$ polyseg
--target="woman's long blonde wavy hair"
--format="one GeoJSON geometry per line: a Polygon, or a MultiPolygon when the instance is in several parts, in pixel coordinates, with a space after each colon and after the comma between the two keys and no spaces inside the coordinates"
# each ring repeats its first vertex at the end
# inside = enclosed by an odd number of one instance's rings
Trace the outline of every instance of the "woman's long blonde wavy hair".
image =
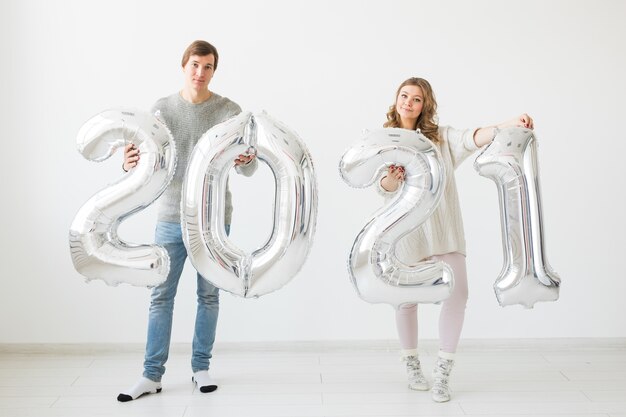
{"type": "Polygon", "coordinates": [[[431,86],[429,82],[421,78],[413,77],[404,81],[398,88],[395,97],[395,101],[390,107],[386,115],[387,119],[383,126],[386,127],[401,127],[401,120],[396,108],[397,99],[400,92],[403,87],[409,85],[416,86],[422,89],[424,102],[422,110],[416,124],[415,128],[420,130],[422,134],[435,143],[439,142],[437,118],[437,103],[431,86]]]}

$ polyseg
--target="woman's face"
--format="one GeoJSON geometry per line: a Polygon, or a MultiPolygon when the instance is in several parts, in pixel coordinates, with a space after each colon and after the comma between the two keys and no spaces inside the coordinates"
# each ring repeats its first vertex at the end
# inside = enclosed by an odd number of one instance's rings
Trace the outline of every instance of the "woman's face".
{"type": "Polygon", "coordinates": [[[403,127],[408,128],[414,128],[416,122],[422,111],[424,101],[422,89],[420,87],[412,85],[407,85],[402,87],[396,101],[396,110],[402,121],[403,127]]]}
{"type": "Polygon", "coordinates": [[[214,74],[214,68],[215,58],[213,54],[208,54],[210,55],[202,56],[192,55],[183,68],[183,71],[185,75],[185,81],[187,86],[197,91],[207,90],[209,82],[210,82],[214,74]]]}

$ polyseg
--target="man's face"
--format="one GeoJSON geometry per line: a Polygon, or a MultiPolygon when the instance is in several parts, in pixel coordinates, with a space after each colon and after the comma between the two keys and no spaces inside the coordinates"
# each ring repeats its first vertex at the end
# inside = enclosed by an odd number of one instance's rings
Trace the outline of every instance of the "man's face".
{"type": "Polygon", "coordinates": [[[185,82],[187,86],[194,89],[199,92],[206,90],[214,74],[215,67],[214,69],[215,58],[213,54],[208,54],[210,55],[202,56],[192,55],[183,68],[183,71],[185,75],[185,82]]]}

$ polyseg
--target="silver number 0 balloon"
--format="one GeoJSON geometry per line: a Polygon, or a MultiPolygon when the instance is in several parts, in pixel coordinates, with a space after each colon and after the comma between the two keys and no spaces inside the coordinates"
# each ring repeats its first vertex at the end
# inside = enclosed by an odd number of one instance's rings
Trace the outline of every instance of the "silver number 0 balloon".
{"type": "Polygon", "coordinates": [[[392,164],[405,166],[405,180],[395,198],[376,212],[357,236],[349,257],[348,267],[353,285],[361,298],[369,303],[387,303],[397,307],[406,303],[437,303],[447,298],[453,290],[453,276],[451,268],[443,262],[424,261],[411,265],[403,264],[395,255],[395,246],[397,241],[424,222],[432,213],[439,202],[445,186],[445,172],[438,149],[425,137],[419,133],[411,130],[386,128],[369,131],[364,139],[345,152],[340,163],[340,173],[345,182],[354,187],[366,187],[381,178],[381,174],[392,164]]]}
{"type": "Polygon", "coordinates": [[[147,207],[162,194],[174,174],[176,162],[175,146],[169,130],[152,115],[145,112],[113,109],[100,113],[85,123],[79,131],[77,139],[79,152],[88,160],[99,162],[107,159],[127,143],[132,142],[140,149],[141,163],[120,179],[97,193],[80,208],[71,225],[69,239],[72,260],[76,270],[89,280],[101,279],[111,286],[123,282],[138,286],[153,287],[164,281],[169,271],[169,257],[165,248],[152,244],[133,244],[122,241],[117,234],[118,225],[129,216],[147,207]]]}
{"type": "Polygon", "coordinates": [[[501,131],[490,145],[482,151],[475,161],[475,168],[479,174],[493,180],[496,184],[498,189],[500,205],[504,265],[494,285],[496,296],[501,307],[518,303],[530,309],[537,301],[554,301],[559,297],[560,278],[551,268],[547,261],[544,251],[542,213],[537,156],[537,143],[532,130],[520,128],[509,128],[501,131]]]}
{"type": "Polygon", "coordinates": [[[312,243],[317,211],[316,179],[310,155],[304,144],[294,132],[265,113],[255,115],[245,112],[210,129],[202,137],[194,149],[188,165],[182,192],[182,207],[183,237],[191,261],[197,271],[217,287],[243,297],[258,297],[282,287],[296,274],[303,264],[312,243]],[[243,252],[228,239],[225,232],[225,192],[228,173],[236,156],[245,152],[256,153],[257,158],[267,164],[274,175],[276,187],[272,233],[264,245],[251,254],[243,252]]]}

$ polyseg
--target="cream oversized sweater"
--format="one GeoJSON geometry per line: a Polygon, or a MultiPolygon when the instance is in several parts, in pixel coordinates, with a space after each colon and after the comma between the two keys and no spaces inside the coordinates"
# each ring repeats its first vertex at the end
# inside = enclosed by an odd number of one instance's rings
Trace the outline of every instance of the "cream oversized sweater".
{"type": "MultiPolygon", "coordinates": [[[[438,145],[447,176],[444,192],[439,204],[431,216],[418,228],[406,235],[396,243],[396,255],[401,262],[408,264],[413,264],[432,256],[455,252],[466,254],[465,242],[462,218],[455,179],[454,170],[470,155],[478,149],[473,138],[476,129],[459,130],[446,126],[439,127],[439,133],[440,141],[438,145]]],[[[391,199],[400,188],[393,192],[388,192],[383,189],[378,180],[378,189],[387,199],[391,199]]]]}

